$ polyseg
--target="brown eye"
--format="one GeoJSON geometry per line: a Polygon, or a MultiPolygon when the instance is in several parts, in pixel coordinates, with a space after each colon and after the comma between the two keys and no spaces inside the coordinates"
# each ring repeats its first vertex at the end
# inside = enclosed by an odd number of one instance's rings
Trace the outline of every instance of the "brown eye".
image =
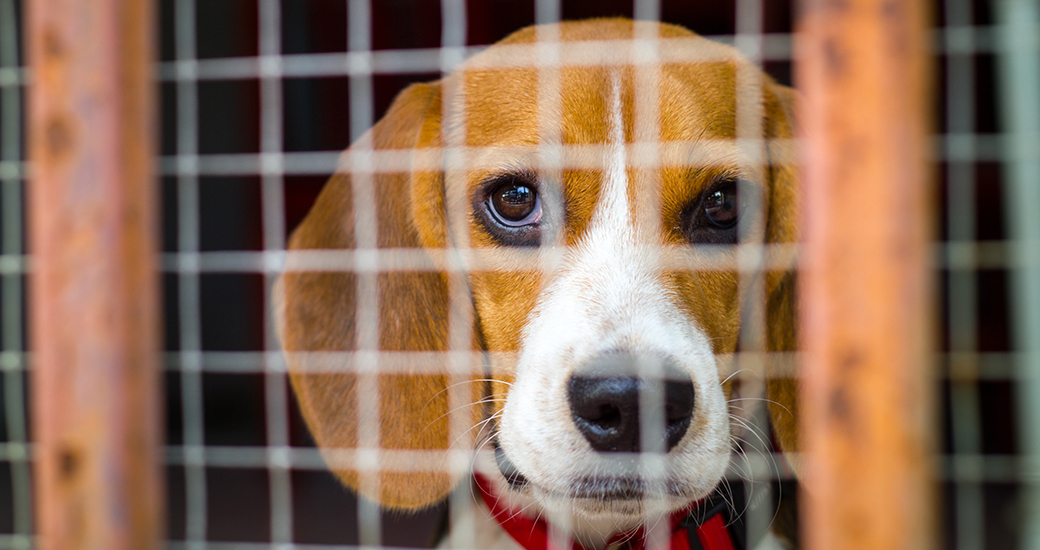
{"type": "Polygon", "coordinates": [[[724,177],[715,180],[680,212],[678,228],[690,244],[734,244],[738,243],[737,224],[745,208],[738,193],[738,186],[742,185],[751,187],[749,183],[734,176],[724,177]]]}
{"type": "Polygon", "coordinates": [[[704,199],[703,208],[705,216],[710,223],[716,227],[726,229],[733,227],[737,222],[739,213],[738,208],[736,181],[731,181],[709,193],[704,199]]]}
{"type": "Polygon", "coordinates": [[[498,186],[490,193],[489,200],[490,208],[497,221],[504,225],[511,227],[518,227],[537,223],[541,218],[540,202],[537,193],[531,186],[517,182],[510,182],[498,186]]]}

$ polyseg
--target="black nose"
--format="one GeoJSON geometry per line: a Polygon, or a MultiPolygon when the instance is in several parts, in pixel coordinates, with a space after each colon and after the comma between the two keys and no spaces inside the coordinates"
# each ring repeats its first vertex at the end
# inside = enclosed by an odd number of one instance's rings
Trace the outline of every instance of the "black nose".
{"type": "MultiPolygon", "coordinates": [[[[577,428],[596,451],[609,452],[670,451],[677,445],[689,427],[694,408],[694,388],[689,376],[682,373],[672,361],[654,356],[638,356],[627,353],[611,353],[599,356],[577,370],[568,381],[568,395],[573,419],[577,428]],[[656,437],[647,437],[647,448],[643,449],[640,416],[641,411],[644,415],[659,414],[663,421],[663,433],[656,437]]],[[[659,419],[654,424],[661,425],[659,419]]]]}

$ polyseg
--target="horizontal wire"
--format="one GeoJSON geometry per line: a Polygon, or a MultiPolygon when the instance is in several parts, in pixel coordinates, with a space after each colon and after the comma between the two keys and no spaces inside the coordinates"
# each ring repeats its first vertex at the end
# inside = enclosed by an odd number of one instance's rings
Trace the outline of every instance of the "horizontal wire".
{"type": "MultiPolygon", "coordinates": [[[[439,73],[455,69],[460,63],[445,65],[443,59],[465,59],[485,51],[488,45],[444,48],[424,48],[359,52],[292,54],[273,56],[220,58],[164,62],[159,64],[159,79],[163,81],[253,79],[269,76],[272,63],[264,60],[270,57],[280,59],[282,77],[328,77],[364,74],[396,74],[439,73]]],[[[957,26],[932,30],[932,53],[936,55],[1002,53],[1007,48],[998,40],[999,26],[957,26]]],[[[587,41],[585,47],[569,45],[556,66],[607,65],[619,62],[616,56],[607,52],[620,46],[628,47],[640,41],[587,41]]],[[[762,35],[761,50],[753,53],[763,61],[791,61],[793,57],[792,39],[797,35],[789,33],[767,33],[762,35]]],[[[507,47],[498,46],[505,55],[515,59],[500,66],[506,67],[544,67],[547,62],[535,54],[537,45],[512,45],[507,47]]],[[[676,51],[672,45],[695,42],[687,38],[657,39],[667,43],[671,51],[659,52],[661,61],[716,60],[730,60],[731,56],[707,57],[701,52],[676,51]]],[[[709,35],[704,38],[735,47],[741,46],[733,35],[709,35]]],[[[6,78],[12,83],[25,83],[27,77],[20,72],[6,78]]],[[[1018,49],[1039,47],[1035,43],[1018,45],[1018,49]]],[[[1040,35],[1040,25],[1035,33],[1040,35]]]]}
{"type": "MultiPolygon", "coordinates": [[[[400,351],[359,352],[351,351],[294,352],[274,351],[200,351],[182,352],[164,352],[165,369],[170,372],[187,371],[227,374],[261,374],[267,372],[289,372],[285,357],[293,358],[303,364],[294,368],[291,372],[328,373],[348,373],[363,369],[352,367],[378,357],[381,373],[427,374],[435,375],[447,372],[484,374],[485,360],[496,367],[496,371],[510,375],[518,357],[514,352],[451,351],[404,352],[400,351]]],[[[1014,368],[1016,362],[1030,359],[1021,352],[960,351],[932,353],[931,358],[940,365],[936,378],[954,381],[1014,381],[1040,378],[1040,369],[1024,372],[1014,368]]],[[[738,369],[741,361],[756,362],[769,361],[770,371],[765,378],[797,378],[801,355],[797,352],[763,352],[739,351],[734,353],[717,355],[720,376],[724,377],[738,369]]],[[[26,370],[31,358],[31,352],[6,352],[0,352],[0,370],[26,370]]],[[[1040,364],[1040,357],[1032,358],[1034,364],[1040,364]]]]}
{"type": "Polygon", "coordinates": [[[28,462],[32,460],[32,454],[33,444],[25,442],[0,442],[0,462],[28,462]]]}
{"type": "MultiPolygon", "coordinates": [[[[257,79],[270,74],[272,63],[263,61],[266,57],[281,58],[280,74],[284,77],[327,77],[355,74],[394,74],[439,73],[454,66],[445,66],[442,51],[451,50],[448,59],[470,57],[485,50],[488,46],[470,46],[463,48],[421,48],[402,50],[381,50],[369,52],[290,54],[278,56],[214,58],[161,62],[157,64],[158,79],[162,81],[201,80],[257,79]]],[[[1000,26],[947,27],[932,30],[932,53],[937,54],[1001,54],[1006,48],[998,39],[1000,26]]],[[[763,35],[761,58],[765,61],[789,61],[792,57],[792,33],[768,33],[763,35]]],[[[31,71],[25,67],[13,68],[0,68],[0,87],[25,86],[31,82],[31,71]]],[[[709,35],[704,37],[728,45],[736,45],[732,35],[709,35]]],[[[1037,48],[1036,44],[1024,44],[1018,48],[1037,48]]],[[[1039,26],[1033,35],[1040,36],[1039,26]]]]}
{"type": "MultiPolygon", "coordinates": [[[[220,58],[163,62],[158,64],[158,76],[161,81],[255,79],[271,75],[272,59],[282,64],[279,76],[289,78],[351,76],[381,74],[447,73],[489,48],[485,46],[421,48],[412,49],[298,54],[220,58]],[[446,59],[457,60],[445,64],[446,59]]],[[[543,68],[549,66],[576,66],[650,63],[654,61],[640,57],[638,53],[641,45],[651,39],[587,41],[572,43],[560,57],[551,61],[542,55],[538,44],[516,44],[496,47],[496,52],[503,54],[495,64],[481,63],[475,66],[482,68],[543,68]],[[618,51],[631,55],[618,57],[618,51]]],[[[720,50],[705,53],[695,38],[663,38],[654,40],[667,44],[668,51],[660,55],[660,62],[690,61],[730,61],[734,59],[732,51],[720,50]]],[[[791,58],[791,34],[777,33],[764,36],[764,58],[768,60],[786,60],[791,58]]],[[[730,37],[706,37],[720,43],[733,45],[730,37]]]]}
{"type": "Polygon", "coordinates": [[[0,534],[0,550],[28,550],[37,547],[36,541],[37,537],[33,535],[13,534],[0,534]]]}
{"type": "MultiPolygon", "coordinates": [[[[162,268],[164,272],[260,273],[303,272],[320,271],[353,273],[376,272],[473,272],[507,270],[553,272],[567,256],[566,247],[550,250],[537,248],[521,249],[476,248],[447,250],[441,249],[312,250],[274,251],[221,251],[190,253],[166,253],[162,255],[162,268]]],[[[751,271],[792,269],[796,264],[799,245],[795,244],[742,244],[738,245],[684,245],[662,246],[657,250],[661,255],[659,268],[663,270],[704,271],[751,271]],[[761,254],[765,255],[764,262],[757,261],[761,254]],[[737,249],[737,258],[731,253],[737,249]]],[[[1012,244],[1006,241],[939,242],[933,245],[932,269],[958,270],[1009,269],[1024,267],[1026,260],[1016,254],[1012,244]]],[[[24,261],[11,264],[12,269],[25,268],[24,261]]]]}
{"type": "Polygon", "coordinates": [[[28,163],[20,160],[11,160],[5,159],[0,161],[0,180],[6,181],[11,180],[26,179],[27,175],[28,163]]]}
{"type": "MultiPolygon", "coordinates": [[[[336,351],[305,352],[263,351],[168,351],[163,354],[165,369],[170,372],[187,371],[223,374],[261,374],[267,372],[289,372],[285,359],[291,357],[307,365],[292,369],[293,373],[351,373],[362,368],[352,366],[378,357],[381,373],[423,374],[438,375],[446,372],[484,374],[485,360],[496,367],[496,371],[510,374],[518,356],[513,352],[461,351],[429,351],[425,352],[385,351],[374,352],[336,351]]],[[[930,356],[940,367],[936,373],[936,378],[960,381],[1012,381],[1040,378],[1040,369],[1024,373],[1014,368],[1016,362],[1028,359],[1022,352],[936,352],[930,356]]],[[[770,369],[765,378],[794,378],[798,377],[797,366],[801,361],[799,352],[763,352],[739,351],[734,353],[717,355],[720,375],[724,377],[736,370],[743,359],[752,362],[770,361],[770,369]]],[[[31,362],[32,352],[0,352],[0,370],[28,370],[27,365],[31,362]]],[[[1032,360],[1040,365],[1040,356],[1032,360]]]]}
{"type": "MultiPolygon", "coordinates": [[[[198,364],[197,370],[204,372],[232,374],[257,374],[270,371],[289,372],[285,359],[289,357],[303,364],[290,369],[294,373],[348,373],[366,370],[361,366],[378,357],[380,373],[387,374],[439,375],[448,372],[459,374],[484,374],[487,366],[494,366],[494,372],[509,375],[513,373],[518,356],[515,352],[461,351],[369,351],[363,352],[347,351],[295,352],[271,351],[197,351],[191,363],[198,364]],[[265,363],[269,365],[268,370],[263,367],[265,363]]],[[[1040,369],[1025,375],[1012,367],[1022,357],[1020,352],[938,352],[930,355],[941,367],[936,373],[936,378],[954,380],[1002,381],[1040,378],[1040,369]]],[[[768,360],[769,372],[763,374],[764,378],[798,378],[797,366],[803,360],[799,352],[738,351],[733,353],[716,355],[720,376],[724,378],[739,369],[741,362],[756,364],[768,360]]],[[[166,370],[175,371],[182,369],[184,352],[166,352],[166,370]]]]}
{"type": "MultiPolygon", "coordinates": [[[[275,447],[275,451],[285,458],[280,466],[294,470],[363,469],[362,455],[378,453],[380,462],[372,464],[370,470],[385,472],[399,471],[410,472],[441,472],[457,474],[467,474],[474,451],[465,449],[449,450],[350,449],[345,448],[275,447]]],[[[1040,483],[1040,463],[1019,455],[1001,454],[941,454],[933,456],[933,471],[939,480],[1040,483]]],[[[211,467],[264,469],[271,466],[269,458],[272,446],[206,446],[200,450],[205,454],[207,465],[211,467]]],[[[746,461],[731,465],[725,477],[737,480],[750,474],[757,478],[768,477],[776,478],[778,461],[798,462],[803,458],[799,452],[749,453],[746,461]]],[[[182,465],[186,449],[181,446],[167,446],[166,464],[182,465]]],[[[781,472],[781,479],[794,479],[792,472],[781,472]]]]}
{"type": "MultiPolygon", "coordinates": [[[[241,251],[182,253],[166,253],[162,255],[163,271],[180,273],[203,272],[278,273],[324,272],[369,273],[408,272],[472,273],[496,271],[552,272],[560,268],[568,255],[568,246],[550,249],[533,247],[456,249],[397,248],[389,249],[317,249],[282,251],[241,251]]],[[[796,267],[798,244],[739,244],[735,245],[663,245],[656,248],[658,270],[686,272],[788,270],[796,267]]]]}
{"type": "MultiPolygon", "coordinates": [[[[273,467],[304,471],[324,471],[330,469],[358,469],[358,465],[366,462],[358,457],[374,451],[359,449],[319,449],[311,447],[265,446],[225,446],[209,445],[199,446],[169,445],[165,448],[165,464],[169,466],[183,466],[191,463],[190,456],[202,456],[207,467],[217,468],[265,469],[273,467]]],[[[938,480],[992,482],[1023,482],[1040,485],[1040,464],[1020,455],[1002,454],[943,454],[934,456],[933,470],[938,480]]],[[[377,471],[410,471],[466,473],[474,451],[463,449],[442,451],[378,449],[379,462],[371,467],[377,471]]],[[[755,453],[747,456],[755,475],[775,477],[774,461],[787,460],[797,463],[800,458],[799,453],[755,453]]],[[[32,461],[34,443],[0,443],[0,462],[32,461]]],[[[742,462],[741,466],[731,469],[727,476],[735,479],[747,474],[748,463],[742,462]]]]}
{"type": "MultiPolygon", "coordinates": [[[[523,146],[463,147],[433,147],[374,150],[368,149],[339,151],[247,153],[207,155],[169,155],[160,158],[161,175],[326,175],[336,172],[359,174],[491,170],[500,170],[505,160],[511,165],[520,162],[533,169],[604,169],[604,160],[611,150],[609,144],[580,144],[544,145],[523,146]]],[[[698,139],[694,141],[634,142],[626,145],[631,168],[701,168],[713,166],[794,164],[799,160],[794,151],[796,140],[781,138],[742,138],[738,139],[698,139]],[[756,151],[769,146],[770,158],[754,157],[756,151]]]]}
{"type": "MultiPolygon", "coordinates": [[[[159,171],[162,176],[190,175],[205,176],[300,175],[330,175],[336,172],[365,174],[444,170],[447,158],[467,158],[467,164],[448,169],[475,170],[500,168],[502,158],[510,154],[517,158],[524,158],[539,151],[538,146],[525,147],[404,149],[357,152],[351,150],[266,153],[171,155],[159,157],[159,171]]],[[[797,140],[771,139],[759,140],[747,138],[740,140],[706,140],[696,143],[657,143],[629,144],[629,156],[635,168],[728,166],[735,159],[704,155],[704,149],[714,146],[742,152],[757,151],[762,144],[774,146],[770,154],[781,155],[789,151],[789,158],[769,158],[770,162],[796,163],[797,140]],[[645,152],[660,152],[660,156],[650,155],[645,152]]],[[[1017,159],[1023,151],[1040,149],[1040,142],[1016,148],[1007,148],[1008,135],[998,133],[954,133],[933,135],[930,159],[937,162],[999,162],[1017,159]]],[[[557,169],[602,169],[602,152],[607,145],[564,145],[557,148],[569,156],[556,163],[540,159],[540,164],[557,169]]],[[[9,162],[7,169],[15,177],[25,173],[24,163],[9,162]]],[[[764,163],[761,159],[740,158],[740,162],[751,165],[764,163]]]]}
{"type": "MultiPolygon", "coordinates": [[[[418,170],[440,171],[444,169],[444,158],[476,158],[458,169],[492,169],[500,167],[500,158],[511,153],[520,158],[538,150],[537,145],[526,148],[474,148],[365,151],[364,158],[352,151],[313,151],[219,154],[165,155],[158,158],[158,172],[160,176],[258,176],[265,175],[328,176],[336,172],[355,173],[394,173],[418,170]],[[480,160],[493,154],[496,159],[480,160]]],[[[1000,162],[1016,160],[1026,151],[1040,150],[1040,137],[1035,144],[1024,144],[1020,147],[1006,147],[1012,136],[996,133],[959,133],[937,134],[932,137],[931,160],[938,162],[1000,162]]],[[[669,143],[631,144],[630,158],[636,159],[637,168],[686,166],[704,167],[722,164],[718,157],[701,159],[668,155],[669,143]],[[642,152],[661,150],[665,153],[659,158],[642,152]]],[[[589,169],[602,169],[598,150],[607,146],[585,145],[564,145],[559,149],[572,151],[571,157],[560,162],[554,168],[589,169]]],[[[797,140],[750,140],[737,143],[732,140],[714,140],[718,144],[737,150],[752,151],[758,150],[754,142],[775,145],[778,151],[795,151],[797,140]]],[[[30,167],[28,161],[0,161],[0,179],[27,179],[30,167]]],[[[691,144],[673,144],[672,149],[676,154],[689,149],[691,144]]],[[[797,157],[786,159],[770,159],[796,163],[797,157]]],[[[755,159],[741,159],[754,165],[755,159]]]]}
{"type": "Polygon", "coordinates": [[[28,255],[18,254],[0,254],[0,275],[10,275],[28,272],[29,266],[31,259],[28,255]]]}
{"type": "MultiPolygon", "coordinates": [[[[468,259],[461,249],[458,254],[426,249],[328,250],[168,252],[160,256],[160,271],[170,273],[280,273],[287,271],[287,261],[293,261],[292,271],[372,272],[421,271],[452,272],[471,272],[510,269],[548,272],[555,268],[565,252],[560,250],[554,251],[533,249],[498,252],[494,249],[471,249],[468,259]]],[[[662,269],[690,270],[694,271],[786,269],[795,265],[798,245],[790,244],[744,245],[697,245],[695,249],[661,248],[669,257],[663,259],[662,269]],[[770,254],[765,264],[750,262],[742,267],[739,261],[728,255],[734,247],[748,247],[747,256],[752,257],[764,247],[770,254]]],[[[1006,241],[962,241],[933,243],[932,270],[1000,270],[1027,267],[1028,259],[1016,254],[1013,243],[1006,241]]],[[[0,255],[0,275],[32,272],[32,257],[28,255],[0,255]]]]}

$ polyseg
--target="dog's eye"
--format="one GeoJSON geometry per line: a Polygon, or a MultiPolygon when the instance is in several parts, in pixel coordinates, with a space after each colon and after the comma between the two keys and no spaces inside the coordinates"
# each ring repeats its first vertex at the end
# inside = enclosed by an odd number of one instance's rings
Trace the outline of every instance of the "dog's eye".
{"type": "Polygon", "coordinates": [[[717,228],[726,229],[733,227],[737,222],[739,213],[738,206],[736,181],[731,180],[709,192],[704,200],[703,209],[706,219],[717,228]]]}
{"type": "Polygon", "coordinates": [[[691,244],[736,244],[738,240],[736,228],[744,207],[738,192],[738,177],[727,177],[718,179],[682,210],[677,227],[691,244]]]}
{"type": "Polygon", "coordinates": [[[490,194],[488,199],[491,210],[497,221],[506,226],[513,227],[518,227],[535,224],[540,221],[541,217],[540,201],[537,193],[533,187],[524,183],[512,181],[503,183],[495,188],[490,194]]]}

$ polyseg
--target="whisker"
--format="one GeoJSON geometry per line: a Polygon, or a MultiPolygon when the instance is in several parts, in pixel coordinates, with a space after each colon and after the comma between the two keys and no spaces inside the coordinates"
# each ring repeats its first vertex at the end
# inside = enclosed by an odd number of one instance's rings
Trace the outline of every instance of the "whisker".
{"type": "Polygon", "coordinates": [[[727,403],[733,403],[739,401],[760,401],[778,406],[785,410],[789,414],[794,414],[786,406],[781,403],[774,400],[769,399],[760,397],[741,397],[737,398],[732,398],[727,401],[727,403]]]}
{"type": "Polygon", "coordinates": [[[453,448],[460,440],[474,430],[478,428],[483,429],[483,427],[493,420],[499,417],[501,413],[496,413],[472,426],[464,432],[451,443],[448,447],[449,450],[453,448]]]}
{"type": "Polygon", "coordinates": [[[720,384],[724,385],[728,382],[735,376],[742,372],[750,370],[745,368],[743,369],[739,369],[729,374],[720,384]]]}
{"type": "Polygon", "coordinates": [[[454,388],[468,384],[479,383],[490,383],[499,382],[511,387],[513,384],[509,382],[492,378],[477,378],[475,379],[471,379],[465,380],[449,385],[435,393],[430,397],[424,405],[425,407],[436,398],[442,394],[454,388]]]}
{"type": "Polygon", "coordinates": [[[505,399],[489,397],[457,407],[434,419],[430,420],[420,433],[424,433],[435,423],[446,417],[450,416],[458,411],[468,408],[494,402],[505,402],[505,399]]]}

